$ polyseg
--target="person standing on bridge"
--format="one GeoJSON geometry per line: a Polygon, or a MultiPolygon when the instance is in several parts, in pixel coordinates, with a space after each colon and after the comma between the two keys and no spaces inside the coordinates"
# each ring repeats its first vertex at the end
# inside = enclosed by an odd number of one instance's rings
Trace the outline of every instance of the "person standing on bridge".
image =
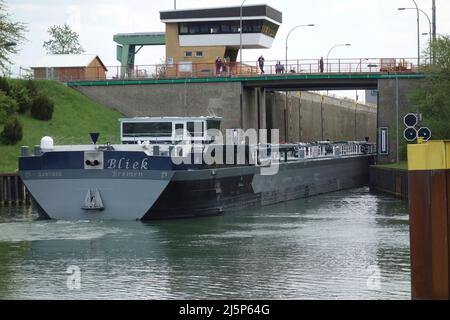
{"type": "Polygon", "coordinates": [[[264,64],[265,60],[263,56],[262,55],[258,58],[258,62],[260,70],[261,70],[261,74],[262,74],[266,73],[264,71],[264,64]]]}
{"type": "Polygon", "coordinates": [[[221,61],[220,57],[217,57],[215,61],[216,73],[217,77],[218,76],[221,74],[222,68],[222,59],[221,61]]]}
{"type": "Polygon", "coordinates": [[[277,74],[281,74],[282,72],[282,66],[280,61],[279,60],[275,66],[276,75],[277,74]]]}
{"type": "Polygon", "coordinates": [[[324,71],[324,64],[323,57],[321,57],[319,61],[319,69],[320,73],[323,73],[324,71]]]}

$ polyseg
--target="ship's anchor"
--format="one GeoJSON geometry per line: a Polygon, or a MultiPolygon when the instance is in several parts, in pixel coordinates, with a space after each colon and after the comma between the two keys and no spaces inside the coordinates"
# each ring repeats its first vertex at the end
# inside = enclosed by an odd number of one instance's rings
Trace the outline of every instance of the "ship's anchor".
{"type": "Polygon", "coordinates": [[[100,211],[104,210],[104,205],[99,191],[96,187],[95,189],[89,189],[87,193],[83,204],[81,208],[84,210],[96,211],[100,211]]]}

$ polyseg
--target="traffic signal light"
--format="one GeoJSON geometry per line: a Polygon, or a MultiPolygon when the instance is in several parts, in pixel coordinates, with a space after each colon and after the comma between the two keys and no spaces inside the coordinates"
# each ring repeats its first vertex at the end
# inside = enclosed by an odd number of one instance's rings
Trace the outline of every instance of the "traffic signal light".
{"type": "Polygon", "coordinates": [[[430,129],[426,127],[423,127],[419,129],[417,133],[418,137],[420,137],[424,139],[424,141],[428,141],[431,137],[431,131],[430,129]]]}
{"type": "Polygon", "coordinates": [[[417,130],[413,127],[408,127],[410,128],[406,128],[404,132],[404,137],[408,142],[412,142],[416,140],[418,135],[417,130]]]}
{"type": "Polygon", "coordinates": [[[408,113],[404,118],[404,123],[406,127],[404,131],[404,137],[408,142],[412,142],[416,140],[418,137],[422,138],[426,141],[428,141],[431,137],[431,131],[429,128],[425,127],[420,127],[421,115],[419,114],[412,113],[408,113]]]}
{"type": "Polygon", "coordinates": [[[404,117],[404,123],[406,126],[407,127],[415,127],[418,123],[418,118],[416,114],[410,113],[404,117]]]}

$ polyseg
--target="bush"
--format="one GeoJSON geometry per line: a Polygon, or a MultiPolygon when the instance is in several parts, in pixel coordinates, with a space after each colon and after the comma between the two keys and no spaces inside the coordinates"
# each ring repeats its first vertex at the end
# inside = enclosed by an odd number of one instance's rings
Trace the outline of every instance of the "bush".
{"type": "Polygon", "coordinates": [[[31,105],[31,115],[34,119],[46,121],[50,120],[52,117],[54,109],[54,103],[46,96],[41,94],[34,98],[31,105]]]}
{"type": "Polygon", "coordinates": [[[9,118],[15,114],[18,108],[17,104],[15,100],[8,96],[2,91],[0,91],[0,124],[2,124],[6,123],[9,118]]]}
{"type": "Polygon", "coordinates": [[[22,126],[19,121],[16,117],[13,118],[7,121],[0,136],[0,140],[3,144],[10,145],[14,145],[21,141],[23,136],[23,131],[22,126]]]}
{"type": "Polygon", "coordinates": [[[38,88],[35,81],[34,81],[30,79],[26,81],[25,87],[28,92],[29,97],[33,99],[34,98],[38,96],[38,88]]]}
{"type": "Polygon", "coordinates": [[[15,99],[16,103],[17,101],[18,111],[19,113],[24,114],[30,109],[31,105],[31,101],[29,97],[27,89],[22,86],[17,85],[13,85],[11,89],[11,92],[10,96],[15,99]]]}
{"type": "Polygon", "coordinates": [[[0,77],[0,90],[4,92],[7,95],[11,94],[10,93],[10,85],[8,79],[5,77],[0,77]]]}

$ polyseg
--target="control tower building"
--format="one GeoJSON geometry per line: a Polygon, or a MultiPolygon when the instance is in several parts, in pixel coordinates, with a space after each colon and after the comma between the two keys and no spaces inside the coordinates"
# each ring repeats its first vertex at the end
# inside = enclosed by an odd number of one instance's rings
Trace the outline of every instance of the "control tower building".
{"type": "Polygon", "coordinates": [[[220,58],[234,67],[238,66],[237,58],[240,48],[249,49],[271,48],[274,39],[282,22],[282,13],[267,5],[252,5],[241,7],[231,7],[166,11],[160,12],[160,20],[166,24],[165,36],[166,42],[166,62],[169,70],[171,65],[178,69],[171,72],[194,72],[198,75],[202,73],[206,76],[210,75],[214,70],[215,59],[220,58]],[[242,20],[242,34],[240,29],[242,20]]]}

